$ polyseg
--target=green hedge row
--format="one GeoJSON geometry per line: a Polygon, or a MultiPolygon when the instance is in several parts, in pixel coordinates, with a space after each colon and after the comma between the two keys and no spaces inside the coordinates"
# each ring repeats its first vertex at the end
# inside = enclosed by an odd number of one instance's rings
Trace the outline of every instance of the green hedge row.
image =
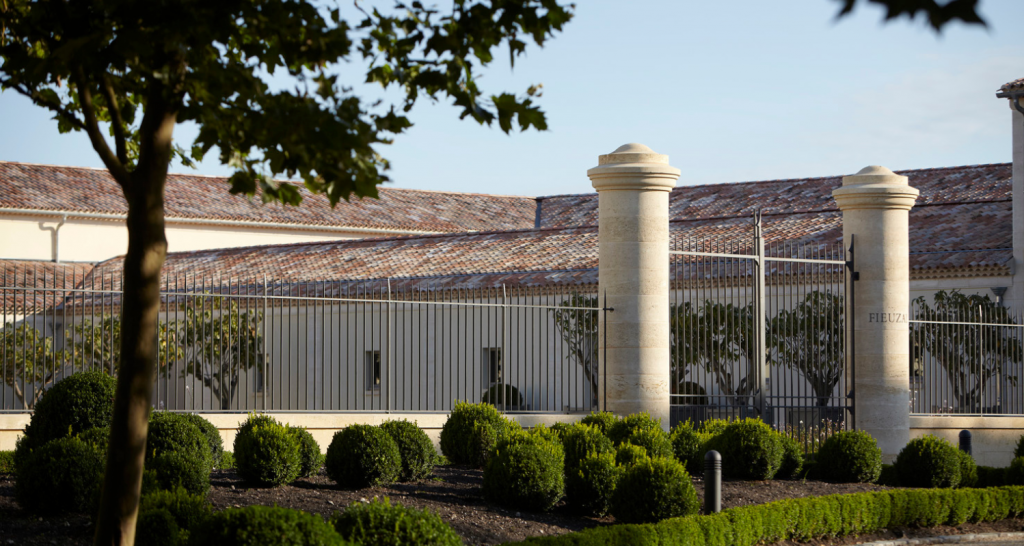
{"type": "Polygon", "coordinates": [[[784,500],[766,504],[733,508],[711,516],[694,516],[665,520],[655,524],[625,524],[589,529],[575,533],[552,537],[535,537],[513,544],[556,546],[582,545],[703,546],[750,546],[787,540],[799,541],[873,532],[890,527],[956,525],[966,522],[995,521],[1024,513],[1024,487],[1003,487],[988,489],[934,489],[900,490],[784,500]]]}

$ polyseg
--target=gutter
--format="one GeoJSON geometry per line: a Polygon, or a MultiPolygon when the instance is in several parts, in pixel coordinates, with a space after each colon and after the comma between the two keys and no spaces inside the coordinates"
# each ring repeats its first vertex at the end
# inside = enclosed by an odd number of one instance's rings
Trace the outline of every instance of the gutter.
{"type": "Polygon", "coordinates": [[[997,92],[996,97],[999,98],[1009,98],[1011,104],[1015,110],[1024,115],[1024,106],[1020,105],[1020,100],[1024,95],[1024,88],[1019,90],[1016,90],[1004,92],[1003,91],[997,92]]]}
{"type": "MultiPolygon", "coordinates": [[[[323,232],[354,233],[373,235],[431,235],[446,234],[447,232],[374,228],[342,227],[338,226],[319,226],[304,224],[234,220],[202,219],[165,217],[165,223],[171,224],[263,228],[271,228],[323,232]]],[[[78,212],[72,211],[4,208],[0,208],[0,214],[26,215],[33,216],[49,216],[67,219],[82,219],[120,221],[126,220],[127,214],[78,212]]]]}

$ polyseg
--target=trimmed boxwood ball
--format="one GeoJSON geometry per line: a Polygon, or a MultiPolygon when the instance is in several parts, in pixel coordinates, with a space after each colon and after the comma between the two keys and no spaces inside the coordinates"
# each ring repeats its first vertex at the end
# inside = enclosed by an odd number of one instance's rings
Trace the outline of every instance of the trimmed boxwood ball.
{"type": "MultiPolygon", "coordinates": [[[[177,525],[184,530],[195,529],[211,515],[211,508],[204,496],[190,494],[186,489],[179,487],[172,490],[163,490],[145,494],[141,498],[139,507],[140,513],[149,510],[166,510],[172,515],[177,525]]],[[[143,542],[139,544],[149,544],[143,542]]]]}
{"type": "Polygon", "coordinates": [[[575,470],[584,458],[591,454],[614,453],[614,448],[611,442],[601,431],[597,426],[581,423],[577,423],[566,427],[562,435],[561,440],[564,452],[566,475],[575,470]]]}
{"type": "Polygon", "coordinates": [[[399,477],[399,481],[413,481],[423,479],[431,474],[438,458],[432,442],[423,430],[415,423],[404,420],[386,421],[379,426],[394,440],[400,454],[402,468],[399,477]]]}
{"type": "Polygon", "coordinates": [[[912,439],[897,455],[894,465],[900,484],[905,487],[940,488],[956,488],[961,481],[960,468],[960,461],[957,448],[946,441],[933,435],[912,439]]]}
{"type": "Polygon", "coordinates": [[[619,420],[617,416],[610,412],[592,412],[580,421],[581,424],[592,425],[598,428],[603,434],[607,435],[611,427],[619,420]]]}
{"type": "Polygon", "coordinates": [[[646,448],[628,443],[624,443],[619,445],[615,453],[615,458],[616,464],[626,467],[632,466],[641,461],[649,458],[646,448]]]}
{"type": "Polygon", "coordinates": [[[233,448],[236,471],[243,480],[259,485],[274,486],[292,482],[299,477],[302,465],[299,443],[289,429],[274,419],[267,416],[250,416],[236,435],[233,448]]]}
{"type": "Polygon", "coordinates": [[[978,481],[978,471],[976,463],[971,455],[958,449],[957,452],[959,458],[961,479],[958,487],[975,487],[978,481]]]}
{"type": "Polygon", "coordinates": [[[363,546],[415,545],[420,546],[461,546],[462,539],[437,515],[429,511],[394,504],[386,497],[382,500],[375,499],[368,503],[355,502],[331,518],[330,522],[342,538],[363,546]]]}
{"type": "Polygon", "coordinates": [[[200,427],[189,417],[185,414],[166,412],[153,412],[150,417],[147,437],[146,452],[147,460],[171,452],[177,452],[192,460],[202,463],[208,475],[214,465],[208,439],[200,427]]]}
{"type": "Polygon", "coordinates": [[[783,454],[779,469],[774,477],[777,479],[796,479],[803,467],[803,451],[801,446],[798,441],[793,438],[786,436],[780,435],[780,441],[782,442],[783,454]]]}
{"type": "Polygon", "coordinates": [[[486,499],[507,508],[535,511],[547,511],[564,496],[564,454],[561,444],[528,434],[517,434],[499,440],[485,466],[483,476],[483,492],[486,499]]]}
{"type": "Polygon", "coordinates": [[[493,406],[484,403],[474,404],[463,402],[456,402],[455,406],[442,428],[440,439],[441,450],[451,463],[482,466],[487,454],[507,426],[507,422],[493,406]]]}
{"type": "Polygon", "coordinates": [[[74,374],[56,383],[46,391],[34,407],[30,422],[25,430],[25,435],[30,438],[33,445],[40,445],[50,440],[80,433],[92,428],[109,426],[112,419],[113,401],[116,383],[115,379],[101,372],[89,371],[74,374]]]}
{"type": "Polygon", "coordinates": [[[198,427],[203,433],[207,440],[211,455],[212,463],[214,468],[222,468],[222,459],[224,450],[223,441],[218,429],[208,420],[197,414],[180,414],[186,419],[198,427]]]}
{"type": "Polygon", "coordinates": [[[214,514],[191,533],[189,546],[339,546],[349,544],[327,523],[319,515],[281,507],[250,506],[242,508],[230,508],[214,514]]]}
{"type": "Polygon", "coordinates": [[[14,451],[0,451],[0,474],[15,474],[14,451]]]}
{"type": "Polygon", "coordinates": [[[702,450],[703,440],[701,436],[693,427],[692,423],[688,420],[677,425],[671,432],[670,439],[675,457],[684,464],[690,474],[694,475],[702,473],[703,465],[703,452],[702,450]]]}
{"type": "Polygon", "coordinates": [[[549,428],[552,432],[556,434],[561,439],[567,430],[577,423],[569,422],[564,422],[560,421],[552,424],[549,428]]]}
{"type": "Polygon", "coordinates": [[[1014,451],[1014,458],[1020,457],[1024,456],[1024,434],[1019,438],[1014,451]]]}
{"type": "Polygon", "coordinates": [[[661,429],[660,420],[652,418],[648,413],[644,412],[629,415],[611,424],[606,431],[606,434],[616,447],[626,441],[634,432],[655,429],[661,429]]]}
{"type": "Polygon", "coordinates": [[[15,488],[15,495],[19,504],[27,511],[42,514],[52,514],[88,510],[100,487],[104,466],[102,454],[90,445],[76,437],[64,437],[46,442],[28,452],[18,466],[15,488]]]}
{"type": "Polygon", "coordinates": [[[836,433],[825,440],[816,455],[819,475],[823,480],[838,483],[872,483],[878,480],[882,467],[882,453],[875,440],[869,433],[857,430],[849,430],[836,433]]]}
{"type": "Polygon", "coordinates": [[[349,488],[359,488],[390,484],[397,480],[402,470],[401,454],[397,445],[390,435],[381,428],[369,425],[356,424],[347,427],[335,433],[327,452],[325,465],[328,476],[342,487],[349,488]]]}
{"type": "Polygon", "coordinates": [[[160,509],[140,510],[138,514],[136,526],[136,541],[140,544],[144,544],[148,546],[178,546],[183,543],[181,536],[181,530],[174,517],[168,510],[161,508],[160,509]]]}
{"type": "Polygon", "coordinates": [[[615,455],[609,451],[598,453],[591,453],[576,464],[573,469],[566,468],[565,476],[566,502],[570,509],[578,513],[590,516],[601,517],[608,513],[612,495],[623,469],[615,463],[615,455]]]}
{"type": "Polygon", "coordinates": [[[205,497],[210,488],[210,472],[207,460],[200,459],[191,454],[175,451],[166,451],[146,461],[145,468],[154,472],[158,488],[164,490],[172,490],[181,487],[193,495],[199,495],[205,497]]]}
{"type": "Polygon", "coordinates": [[[1005,481],[1006,485],[1024,485],[1024,456],[1020,457],[1016,457],[1012,460],[1010,465],[1005,470],[1003,477],[1005,481]]]}
{"type": "Polygon", "coordinates": [[[308,430],[302,427],[293,427],[289,426],[288,430],[298,444],[301,463],[299,475],[300,478],[307,478],[316,475],[320,470],[324,463],[325,458],[320,449],[319,445],[308,430]]]}
{"type": "Polygon", "coordinates": [[[715,418],[703,421],[698,429],[698,432],[710,436],[716,436],[724,431],[731,421],[727,419],[713,419],[715,418]]]}
{"type": "Polygon", "coordinates": [[[673,458],[675,457],[671,440],[665,432],[659,428],[646,429],[636,430],[627,437],[625,442],[633,445],[642,447],[647,451],[647,455],[652,458],[659,457],[666,457],[673,458]]]}
{"type": "Polygon", "coordinates": [[[97,427],[85,431],[78,435],[79,439],[89,444],[102,453],[106,453],[107,447],[109,443],[110,431],[110,427],[97,427]]]}
{"type": "Polygon", "coordinates": [[[732,421],[718,435],[711,438],[705,445],[705,451],[715,450],[721,453],[723,476],[731,478],[754,480],[767,480],[773,478],[781,465],[783,454],[781,436],[768,425],[757,419],[748,419],[732,421]]]}
{"type": "Polygon", "coordinates": [[[688,474],[682,464],[673,459],[661,457],[641,461],[631,467],[625,469],[612,495],[611,504],[611,513],[619,523],[653,523],[664,519],[694,514],[698,511],[699,503],[695,489],[688,474]]]}

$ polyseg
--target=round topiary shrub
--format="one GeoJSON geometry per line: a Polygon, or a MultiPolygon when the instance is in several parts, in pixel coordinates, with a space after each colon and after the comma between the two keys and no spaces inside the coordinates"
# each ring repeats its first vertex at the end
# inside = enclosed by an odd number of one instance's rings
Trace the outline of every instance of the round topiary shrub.
{"type": "Polygon", "coordinates": [[[653,523],[664,519],[695,514],[699,506],[697,495],[690,478],[683,465],[674,459],[664,458],[645,459],[624,470],[611,498],[611,513],[619,523],[653,523]]]}
{"type": "Polygon", "coordinates": [[[499,441],[485,466],[483,476],[483,493],[487,500],[508,508],[536,511],[547,511],[564,496],[564,454],[561,444],[526,434],[516,434],[499,441]]]}
{"type": "Polygon", "coordinates": [[[343,487],[350,488],[359,488],[390,484],[396,481],[402,470],[402,461],[398,446],[388,433],[378,427],[357,424],[348,426],[335,434],[327,451],[325,468],[329,477],[343,487]]]}
{"type": "Polygon", "coordinates": [[[311,477],[319,472],[324,463],[325,458],[320,449],[319,445],[310,433],[305,428],[299,427],[288,427],[289,431],[298,445],[301,463],[298,477],[303,478],[311,477]]]}
{"type": "Polygon", "coordinates": [[[171,513],[165,509],[154,509],[144,510],[140,509],[137,517],[136,530],[136,540],[138,544],[144,544],[148,546],[178,546],[184,544],[181,535],[181,530],[171,513]]]}
{"type": "Polygon", "coordinates": [[[437,515],[428,511],[391,504],[387,497],[382,500],[375,499],[368,503],[355,502],[342,512],[331,518],[330,522],[342,538],[356,544],[368,546],[414,545],[433,546],[461,546],[462,539],[437,515]]]}
{"type": "Polygon", "coordinates": [[[110,431],[110,427],[96,427],[85,431],[78,435],[79,439],[94,447],[96,449],[102,453],[106,453],[107,447],[109,443],[110,431]]]}
{"type": "Polygon", "coordinates": [[[32,445],[40,445],[50,440],[80,433],[92,428],[109,426],[112,418],[113,402],[116,383],[115,379],[101,372],[91,371],[73,374],[54,384],[35,405],[30,422],[25,430],[25,435],[31,439],[32,445]]]}
{"type": "Polygon", "coordinates": [[[180,414],[187,420],[199,428],[203,433],[207,440],[210,451],[212,463],[214,468],[222,468],[222,459],[224,450],[223,445],[223,441],[217,428],[208,420],[197,414],[180,414]]]}
{"type": "Polygon", "coordinates": [[[190,494],[205,497],[210,488],[210,472],[208,461],[183,452],[173,451],[166,451],[151,458],[145,463],[146,469],[154,472],[157,485],[161,490],[172,490],[182,487],[190,494]]]}
{"type": "Polygon", "coordinates": [[[611,442],[601,431],[597,426],[580,423],[576,423],[567,427],[562,435],[561,440],[564,452],[565,467],[567,476],[576,469],[582,460],[591,454],[614,453],[614,448],[611,442]]]}
{"type": "Polygon", "coordinates": [[[882,466],[882,453],[873,437],[864,431],[850,430],[836,433],[825,440],[819,449],[816,457],[818,473],[821,479],[836,483],[872,483],[878,480],[882,466]]]}
{"type": "Polygon", "coordinates": [[[52,440],[32,449],[18,465],[16,478],[15,495],[18,502],[26,511],[43,514],[53,514],[74,511],[85,511],[91,508],[91,504],[100,487],[104,468],[102,454],[92,446],[76,437],[66,437],[52,440]]]}
{"type": "Polygon", "coordinates": [[[701,474],[703,469],[703,440],[700,434],[695,430],[688,420],[677,425],[672,431],[670,439],[675,457],[684,464],[690,474],[693,475],[701,474]]]}
{"type": "Polygon", "coordinates": [[[1014,458],[1020,457],[1024,457],[1024,434],[1019,438],[1014,451],[1014,458]]]}
{"type": "Polygon", "coordinates": [[[608,513],[612,496],[623,469],[616,464],[614,454],[609,451],[598,453],[592,453],[585,457],[576,464],[571,471],[567,466],[565,474],[566,504],[575,512],[590,516],[601,517],[608,513]]]}
{"type": "Polygon", "coordinates": [[[661,428],[660,420],[655,419],[645,412],[629,415],[613,423],[608,429],[606,434],[616,447],[623,443],[635,432],[661,428]]]}
{"type": "MultiPolygon", "coordinates": [[[[203,495],[191,495],[186,489],[179,487],[172,490],[165,490],[157,491],[143,495],[140,501],[139,509],[140,513],[151,510],[165,510],[171,514],[179,528],[186,531],[194,529],[204,522],[211,514],[211,508],[203,495]]],[[[148,544],[148,542],[140,542],[140,544],[148,544]]]]}
{"type": "Polygon", "coordinates": [[[803,451],[801,446],[797,440],[787,436],[780,435],[780,441],[782,442],[783,454],[780,466],[775,476],[778,479],[796,479],[803,467],[803,451]]]}
{"type": "Polygon", "coordinates": [[[636,430],[626,438],[625,442],[633,445],[642,447],[647,451],[647,455],[652,458],[661,457],[675,458],[672,443],[668,435],[664,431],[658,428],[636,430]]]}
{"type": "Polygon", "coordinates": [[[1024,456],[1019,457],[1015,457],[1011,462],[1010,466],[1005,470],[1004,477],[1006,485],[1024,485],[1024,456]]]}
{"type": "Polygon", "coordinates": [[[289,429],[272,418],[265,416],[252,416],[240,427],[235,439],[233,449],[236,471],[243,480],[259,485],[274,486],[292,482],[299,477],[302,466],[299,444],[289,429]]]}
{"type": "Polygon", "coordinates": [[[649,458],[646,449],[640,446],[636,446],[629,443],[623,443],[616,448],[615,457],[616,464],[626,467],[629,467],[649,458]]]}
{"type": "Polygon", "coordinates": [[[214,514],[192,532],[188,546],[263,546],[272,544],[276,546],[341,546],[347,544],[335,530],[318,515],[280,507],[251,506],[243,508],[230,508],[214,514]]]}
{"type": "Polygon", "coordinates": [[[422,479],[430,475],[437,460],[437,455],[432,442],[423,430],[419,428],[417,424],[404,420],[388,421],[381,424],[380,428],[390,436],[397,446],[400,454],[402,468],[399,477],[399,481],[412,481],[422,479]]]}
{"type": "Polygon", "coordinates": [[[727,419],[709,419],[702,422],[697,432],[710,436],[715,436],[722,433],[731,421],[727,419]]]}
{"type": "Polygon", "coordinates": [[[199,426],[195,424],[193,420],[185,414],[166,412],[155,412],[150,415],[148,429],[146,449],[147,460],[171,452],[177,452],[194,461],[203,463],[206,473],[209,474],[213,467],[213,457],[210,450],[207,437],[199,426]]]}
{"type": "Polygon", "coordinates": [[[580,423],[594,426],[598,428],[603,434],[607,435],[612,426],[618,421],[618,417],[610,412],[592,412],[581,420],[580,423]]]}
{"type": "Polygon", "coordinates": [[[964,451],[958,450],[957,452],[960,464],[960,471],[961,479],[958,487],[964,488],[975,487],[978,481],[978,471],[977,466],[972,456],[964,451]]]}
{"type": "Polygon", "coordinates": [[[940,488],[958,487],[960,480],[960,461],[957,448],[946,441],[931,434],[911,440],[897,455],[894,465],[900,484],[905,487],[940,488]]]}
{"type": "Polygon", "coordinates": [[[780,435],[769,426],[758,419],[745,419],[730,422],[721,433],[711,438],[705,445],[705,452],[709,450],[717,450],[722,458],[723,475],[730,478],[753,480],[767,480],[773,478],[781,465],[783,454],[783,447],[780,435]]]}
{"type": "Polygon", "coordinates": [[[569,422],[564,422],[560,421],[552,424],[549,429],[561,439],[566,432],[568,430],[577,423],[569,422]]]}
{"type": "Polygon", "coordinates": [[[523,398],[517,388],[510,384],[498,385],[500,384],[494,384],[482,394],[481,402],[502,408],[508,410],[518,410],[524,406],[523,398]]]}
{"type": "Polygon", "coordinates": [[[457,402],[442,429],[440,436],[440,445],[442,453],[454,464],[463,464],[482,466],[488,453],[500,435],[504,433],[507,423],[493,406],[484,403],[476,404],[457,402]]]}

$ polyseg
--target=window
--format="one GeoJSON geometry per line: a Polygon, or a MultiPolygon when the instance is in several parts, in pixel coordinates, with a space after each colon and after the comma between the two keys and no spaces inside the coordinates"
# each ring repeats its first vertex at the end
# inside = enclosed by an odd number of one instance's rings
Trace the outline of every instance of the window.
{"type": "Polygon", "coordinates": [[[380,351],[367,351],[365,355],[364,375],[365,381],[365,391],[379,392],[381,384],[381,356],[380,351]]]}
{"type": "Polygon", "coordinates": [[[483,351],[484,377],[486,385],[491,385],[496,383],[500,383],[504,381],[503,374],[501,348],[485,348],[483,351]]]}

